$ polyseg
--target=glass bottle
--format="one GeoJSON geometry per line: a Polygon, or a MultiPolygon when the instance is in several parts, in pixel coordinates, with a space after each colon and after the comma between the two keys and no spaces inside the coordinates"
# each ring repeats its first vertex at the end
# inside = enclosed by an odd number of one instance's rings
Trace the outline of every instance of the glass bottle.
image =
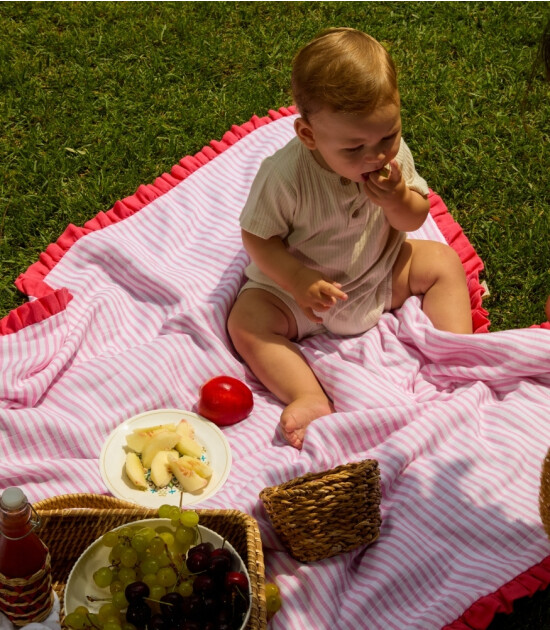
{"type": "Polygon", "coordinates": [[[22,490],[17,487],[10,487],[3,491],[0,501],[0,573],[9,578],[20,578],[32,575],[44,566],[48,552],[48,550],[34,530],[37,526],[37,522],[32,520],[32,513],[31,506],[22,490]]]}
{"type": "Polygon", "coordinates": [[[43,621],[50,613],[54,601],[49,551],[35,531],[39,524],[39,519],[33,519],[33,514],[37,516],[22,490],[17,487],[10,487],[3,491],[0,500],[0,609],[15,626],[23,626],[29,623],[43,621]]]}

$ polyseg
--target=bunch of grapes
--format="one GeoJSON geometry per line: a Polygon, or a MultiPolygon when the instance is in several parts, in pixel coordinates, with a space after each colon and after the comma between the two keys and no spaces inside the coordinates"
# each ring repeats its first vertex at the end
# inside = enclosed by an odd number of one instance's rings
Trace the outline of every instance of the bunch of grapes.
{"type": "Polygon", "coordinates": [[[110,590],[110,597],[100,598],[87,597],[91,601],[104,601],[97,613],[90,612],[86,606],[80,606],[65,616],[65,625],[74,630],[235,630],[241,627],[250,604],[248,578],[244,573],[232,570],[235,558],[225,546],[215,549],[211,543],[199,541],[198,514],[191,510],[181,510],[176,506],[163,505],[159,510],[160,518],[170,518],[172,527],[155,529],[138,525],[131,525],[105,534],[101,541],[109,549],[109,565],[99,568],[92,576],[97,587],[110,590]]]}

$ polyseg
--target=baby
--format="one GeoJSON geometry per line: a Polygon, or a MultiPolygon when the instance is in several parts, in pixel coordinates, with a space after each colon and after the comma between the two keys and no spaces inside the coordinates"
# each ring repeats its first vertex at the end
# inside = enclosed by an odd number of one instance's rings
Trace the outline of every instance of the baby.
{"type": "Polygon", "coordinates": [[[300,115],[295,122],[296,137],[261,164],[240,219],[243,243],[252,261],[245,271],[248,278],[228,318],[228,330],[235,347],[261,382],[286,405],[280,420],[283,435],[292,446],[300,449],[309,423],[336,410],[294,341],[325,331],[340,335],[358,335],[376,325],[382,312],[400,307],[410,295],[423,295],[423,310],[436,328],[457,333],[472,333],[470,302],[463,266],[453,249],[437,242],[406,239],[406,232],[420,228],[429,213],[428,184],[416,173],[412,156],[401,136],[400,98],[394,64],[383,46],[370,36],[350,28],[326,30],[299,51],[293,62],[292,81],[293,96],[300,115]]]}

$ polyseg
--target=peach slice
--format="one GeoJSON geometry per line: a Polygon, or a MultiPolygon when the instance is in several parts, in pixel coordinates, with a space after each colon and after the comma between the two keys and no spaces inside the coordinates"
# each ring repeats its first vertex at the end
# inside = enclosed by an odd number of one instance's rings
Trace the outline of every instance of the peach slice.
{"type": "Polygon", "coordinates": [[[150,468],[154,457],[160,451],[173,449],[180,440],[179,434],[174,431],[166,430],[154,434],[146,443],[141,454],[142,465],[146,468],[150,468]]]}
{"type": "Polygon", "coordinates": [[[125,470],[126,474],[133,485],[141,490],[147,489],[147,482],[145,476],[145,470],[140,459],[137,454],[133,452],[129,452],[126,456],[125,465],[125,470]]]}
{"type": "Polygon", "coordinates": [[[192,493],[203,489],[207,485],[208,481],[199,475],[187,465],[187,462],[181,459],[170,456],[169,459],[169,466],[172,472],[181,485],[184,491],[192,493]]]}

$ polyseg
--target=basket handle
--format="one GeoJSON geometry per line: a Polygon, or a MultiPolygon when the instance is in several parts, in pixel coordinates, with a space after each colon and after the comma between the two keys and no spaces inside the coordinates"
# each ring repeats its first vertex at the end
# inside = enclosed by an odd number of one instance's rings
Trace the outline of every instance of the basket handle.
{"type": "Polygon", "coordinates": [[[42,511],[73,509],[83,508],[92,509],[136,509],[136,505],[132,503],[120,500],[111,496],[103,495],[79,493],[81,494],[69,494],[56,496],[45,499],[34,504],[34,509],[42,511]]]}

